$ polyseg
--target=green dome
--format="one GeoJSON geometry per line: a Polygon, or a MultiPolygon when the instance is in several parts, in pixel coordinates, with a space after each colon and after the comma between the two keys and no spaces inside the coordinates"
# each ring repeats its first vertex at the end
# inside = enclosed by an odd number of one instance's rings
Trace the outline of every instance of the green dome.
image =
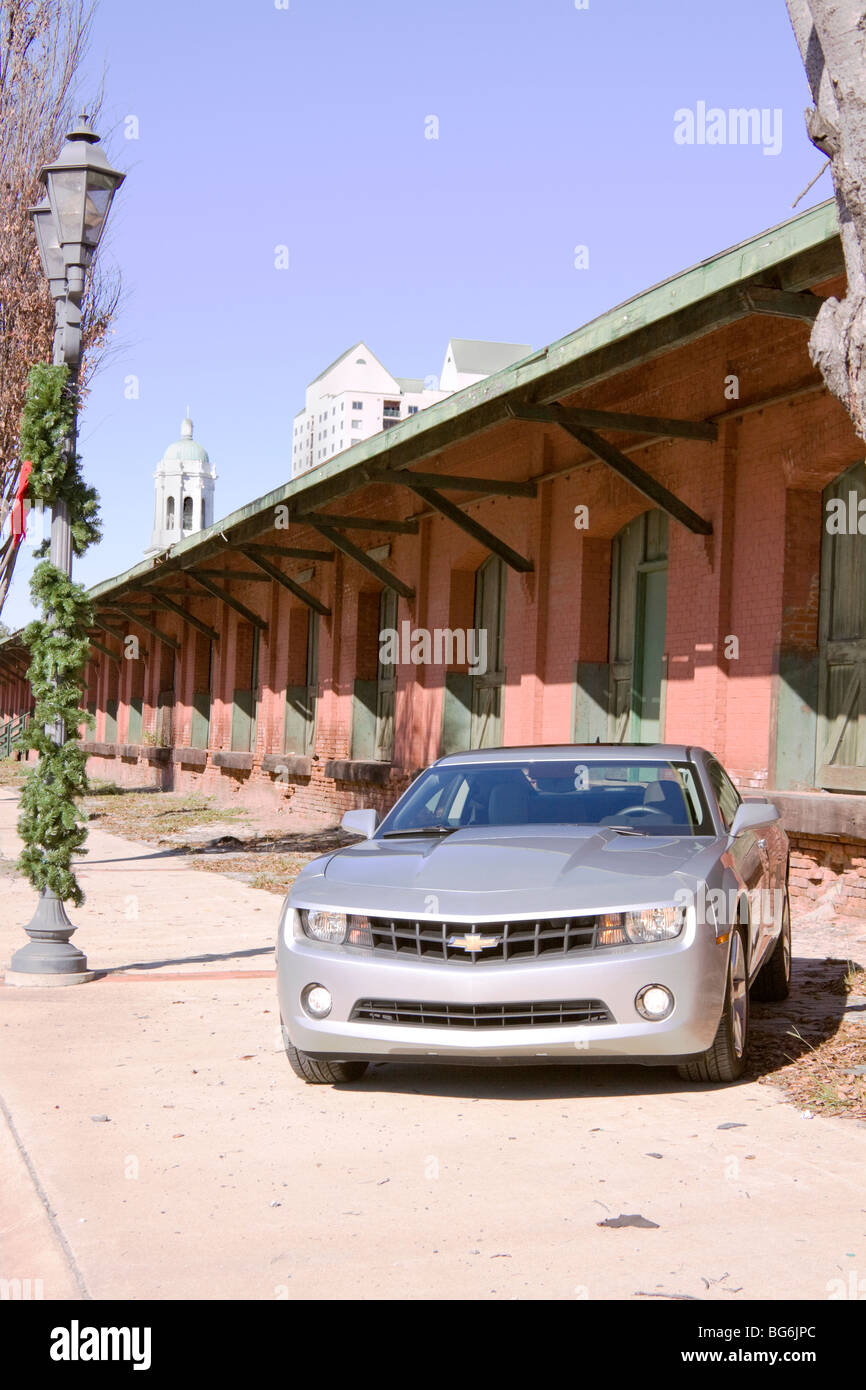
{"type": "Polygon", "coordinates": [[[188,417],[183,420],[181,428],[181,439],[170,445],[164,454],[162,462],[167,463],[175,462],[209,464],[209,456],[203,446],[193,439],[193,423],[188,417]]]}

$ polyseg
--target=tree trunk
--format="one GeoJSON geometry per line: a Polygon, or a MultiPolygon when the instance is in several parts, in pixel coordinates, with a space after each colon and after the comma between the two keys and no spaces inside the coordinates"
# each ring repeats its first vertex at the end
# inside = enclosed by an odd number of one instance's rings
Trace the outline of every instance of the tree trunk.
{"type": "Polygon", "coordinates": [[[806,112],[807,131],[814,145],[830,159],[847,273],[847,293],[844,299],[828,298],[816,319],[810,341],[810,356],[820,370],[829,390],[846,406],[859,436],[866,441],[866,11],[862,0],[785,0],[802,58],[815,106],[806,112]]]}

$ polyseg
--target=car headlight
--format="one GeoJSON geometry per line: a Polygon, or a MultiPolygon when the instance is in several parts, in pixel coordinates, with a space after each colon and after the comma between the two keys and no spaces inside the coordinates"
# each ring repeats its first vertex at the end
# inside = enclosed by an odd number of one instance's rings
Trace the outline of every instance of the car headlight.
{"type": "Polygon", "coordinates": [[[372,947],[372,937],[369,921],[366,917],[319,909],[300,909],[299,916],[303,932],[312,939],[331,944],[347,944],[353,946],[372,947]]]}
{"type": "Polygon", "coordinates": [[[335,944],[341,944],[346,938],[348,919],[347,914],[317,909],[315,910],[301,910],[300,915],[301,924],[305,934],[315,940],[335,944]]]}
{"type": "Polygon", "coordinates": [[[668,906],[621,913],[604,914],[599,918],[597,942],[599,946],[634,944],[646,944],[675,938],[682,933],[685,917],[684,910],[680,907],[668,906]]]}

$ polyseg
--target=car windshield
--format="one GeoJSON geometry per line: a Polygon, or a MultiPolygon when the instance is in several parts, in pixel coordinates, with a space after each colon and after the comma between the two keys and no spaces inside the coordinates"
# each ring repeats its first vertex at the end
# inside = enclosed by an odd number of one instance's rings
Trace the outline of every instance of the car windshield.
{"type": "Polygon", "coordinates": [[[377,838],[465,828],[544,825],[612,827],[647,835],[707,835],[715,833],[698,777],[691,763],[656,760],[612,761],[590,759],[449,763],[429,768],[399,801],[377,831],[377,838]]]}

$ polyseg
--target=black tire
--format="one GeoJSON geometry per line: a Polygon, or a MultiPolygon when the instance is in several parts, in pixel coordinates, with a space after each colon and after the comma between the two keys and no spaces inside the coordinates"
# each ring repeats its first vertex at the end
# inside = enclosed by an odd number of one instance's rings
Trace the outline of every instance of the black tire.
{"type": "Polygon", "coordinates": [[[742,928],[735,928],[731,936],[724,1007],[713,1044],[709,1050],[677,1066],[678,1073],[683,1079],[695,1082],[728,1083],[737,1081],[744,1073],[748,1051],[749,1019],[749,998],[746,938],[742,928]]]}
{"type": "Polygon", "coordinates": [[[774,950],[759,971],[752,985],[752,994],[755,999],[762,1002],[778,1002],[787,998],[790,990],[791,962],[791,928],[789,898],[786,884],[782,921],[782,928],[774,950]]]}
{"type": "Polygon", "coordinates": [[[289,1040],[287,1029],[283,1023],[282,1032],[286,1054],[290,1065],[296,1076],[309,1084],[344,1084],[359,1080],[367,1070],[368,1065],[367,1061],[323,1060],[315,1059],[295,1047],[289,1040]]]}

